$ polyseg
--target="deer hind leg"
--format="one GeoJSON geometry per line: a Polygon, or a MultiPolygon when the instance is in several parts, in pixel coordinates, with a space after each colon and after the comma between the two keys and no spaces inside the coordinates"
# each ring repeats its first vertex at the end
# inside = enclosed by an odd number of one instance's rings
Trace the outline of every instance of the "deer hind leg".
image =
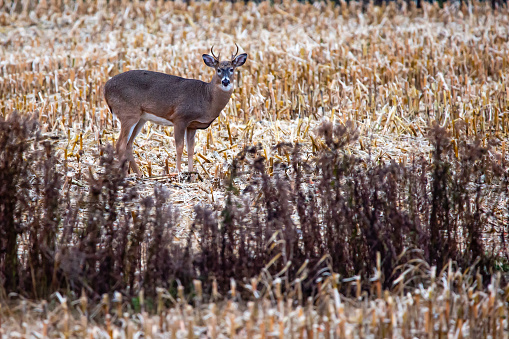
{"type": "Polygon", "coordinates": [[[186,132],[186,126],[182,124],[176,123],[174,125],[174,133],[176,149],[176,166],[177,172],[181,173],[181,161],[184,145],[185,136],[186,132]]]}
{"type": "Polygon", "coordinates": [[[193,163],[194,151],[195,139],[196,129],[187,128],[186,133],[186,139],[188,158],[188,171],[191,172],[193,171],[193,163]]]}
{"type": "Polygon", "coordinates": [[[143,127],[147,120],[141,119],[132,127],[130,135],[127,144],[125,153],[127,160],[129,160],[131,167],[136,174],[137,176],[141,177],[142,173],[139,168],[134,158],[133,151],[133,146],[134,140],[143,127]]]}
{"type": "Polygon", "coordinates": [[[136,119],[127,119],[121,120],[121,129],[119,137],[117,141],[116,148],[118,158],[121,163],[125,161],[131,161],[132,157],[132,149],[128,149],[128,144],[131,137],[140,118],[136,119]]]}
{"type": "Polygon", "coordinates": [[[125,122],[121,122],[121,131],[116,143],[116,149],[118,158],[121,163],[122,163],[126,160],[126,152],[129,136],[134,128],[136,124],[136,122],[131,121],[127,121],[125,122]]]}

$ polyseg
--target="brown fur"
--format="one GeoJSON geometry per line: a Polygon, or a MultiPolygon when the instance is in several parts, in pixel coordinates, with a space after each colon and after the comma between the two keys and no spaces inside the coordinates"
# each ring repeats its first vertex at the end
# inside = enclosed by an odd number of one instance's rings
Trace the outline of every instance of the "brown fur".
{"type": "Polygon", "coordinates": [[[130,161],[133,170],[140,176],[141,172],[134,160],[132,149],[134,140],[146,121],[142,116],[147,113],[168,121],[173,124],[177,155],[177,169],[180,173],[182,155],[185,135],[187,134],[188,166],[189,171],[193,171],[194,137],[197,129],[206,129],[219,115],[228,102],[233,91],[234,72],[229,71],[242,65],[245,61],[247,54],[242,54],[231,61],[220,61],[208,55],[202,55],[207,66],[215,68],[216,72],[209,83],[193,79],[187,79],[163,73],[140,70],[134,70],[119,74],[113,77],[106,83],[104,91],[105,99],[110,109],[121,122],[121,130],[117,145],[117,153],[120,159],[130,161]],[[231,83],[231,87],[227,92],[221,81],[227,77],[231,83]]]}

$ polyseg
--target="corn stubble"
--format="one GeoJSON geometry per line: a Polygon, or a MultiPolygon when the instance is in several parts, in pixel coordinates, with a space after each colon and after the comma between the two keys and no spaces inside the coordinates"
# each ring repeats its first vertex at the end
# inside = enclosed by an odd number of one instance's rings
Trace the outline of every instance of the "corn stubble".
{"type": "Polygon", "coordinates": [[[428,136],[433,146],[432,163],[421,157],[408,165],[367,160],[350,154],[346,146],[358,137],[351,123],[343,126],[324,123],[318,132],[327,148],[318,150],[313,159],[305,159],[299,145],[279,144],[275,152],[291,154],[291,166],[281,162],[268,166],[262,147],[248,147],[233,160],[231,176],[226,180],[227,198],[219,212],[197,204],[191,232],[182,240],[175,239],[179,226],[178,210],[169,202],[169,191],[157,185],[151,197],[144,197],[126,182],[122,168],[113,167],[113,148],[105,147],[101,159],[102,172],[88,174],[86,187],[76,193],[68,189],[56,164],[55,148],[39,133],[35,120],[15,114],[0,122],[1,186],[14,185],[13,190],[0,190],[0,216],[3,253],[0,257],[2,277],[2,328],[24,335],[116,337],[153,336],[192,337],[202,335],[209,337],[313,337],[388,336],[503,335],[509,294],[503,275],[492,270],[505,270],[508,256],[507,239],[509,178],[503,158],[489,156],[495,149],[464,141],[458,145],[459,160],[447,131],[435,125],[428,136]],[[50,305],[29,302],[23,298],[51,300],[50,305]],[[249,182],[240,190],[238,182],[249,182]]]}
{"type": "Polygon", "coordinates": [[[489,3],[425,4],[420,11],[411,4],[394,2],[380,6],[350,2],[308,4],[286,1],[280,3],[172,2],[24,1],[0,8],[0,116],[0,265],[1,287],[0,330],[9,336],[120,338],[149,337],[341,338],[360,337],[506,337],[509,292],[504,275],[493,271],[507,269],[508,180],[506,142],[509,125],[509,56],[507,7],[492,10],[489,3]],[[210,76],[199,57],[213,44],[227,48],[237,42],[250,57],[240,73],[231,102],[211,128],[198,134],[195,159],[203,184],[181,184],[177,195],[157,183],[171,184],[167,175],[174,166],[175,152],[171,129],[148,124],[138,138],[135,153],[148,182],[144,189],[134,187],[115,166],[111,144],[120,129],[103,102],[102,89],[109,77],[130,69],[149,69],[208,81],[210,76]],[[190,229],[182,229],[183,217],[190,219],[190,229]]]}
{"type": "MultiPolygon", "coordinates": [[[[57,293],[54,298],[54,309],[49,313],[47,303],[37,304],[24,301],[17,307],[1,310],[11,316],[3,319],[3,327],[9,329],[8,337],[24,337],[29,336],[74,338],[136,338],[142,336],[148,338],[349,338],[364,337],[368,338],[463,337],[478,337],[505,338],[507,312],[506,301],[508,294],[507,289],[500,294],[500,276],[494,276],[487,289],[481,288],[483,279],[470,272],[460,271],[450,263],[440,273],[433,267],[424,268],[417,265],[410,268],[423,279],[428,287],[421,286],[408,292],[396,289],[393,294],[386,291],[369,297],[366,293],[358,293],[348,297],[338,294],[337,286],[341,280],[334,274],[324,279],[319,286],[317,296],[303,301],[296,299],[288,301],[282,295],[277,281],[262,293],[253,295],[253,300],[246,303],[236,296],[236,288],[233,282],[227,300],[216,302],[213,298],[204,304],[202,291],[198,288],[193,300],[174,298],[162,290],[155,301],[160,306],[171,300],[172,308],[158,307],[154,314],[143,311],[133,316],[126,312],[121,300],[110,300],[106,294],[91,315],[87,310],[87,298],[82,296],[71,311],[71,302],[57,293]]],[[[378,289],[377,279],[373,279],[372,288],[378,289]]],[[[143,292],[138,298],[143,301],[143,292]]]]}
{"type": "MultiPolygon", "coordinates": [[[[4,25],[0,33],[3,41],[0,85],[1,93],[0,110],[4,117],[15,109],[21,112],[37,112],[44,132],[58,134],[62,139],[58,147],[69,156],[71,169],[76,170],[83,161],[94,162],[91,150],[106,142],[113,142],[119,128],[105,105],[102,94],[104,83],[113,75],[132,69],[148,69],[208,81],[211,76],[199,57],[214,44],[227,54],[237,41],[249,55],[249,63],[240,71],[231,103],[210,129],[198,135],[196,157],[205,176],[224,177],[225,168],[220,162],[229,161],[247,144],[264,143],[268,148],[281,141],[303,142],[313,146],[310,131],[323,118],[338,122],[353,121],[361,131],[361,147],[377,147],[386,158],[406,159],[409,152],[418,152],[427,128],[433,120],[454,132],[457,139],[460,129],[481,140],[494,137],[502,140],[507,136],[509,91],[506,75],[509,69],[507,34],[508,21],[506,7],[493,12],[488,3],[453,4],[441,9],[436,5],[425,4],[422,11],[406,4],[368,5],[363,12],[361,3],[319,4],[314,5],[286,2],[272,6],[267,2],[260,3],[138,2],[94,2],[44,1],[36,3],[28,0],[15,6],[4,6],[0,15],[4,25]],[[386,145],[386,135],[402,139],[401,145],[386,145]],[[411,146],[404,143],[407,138],[413,139],[411,146]]],[[[147,125],[135,148],[145,175],[163,175],[167,167],[174,167],[175,154],[171,129],[147,125]]]]}

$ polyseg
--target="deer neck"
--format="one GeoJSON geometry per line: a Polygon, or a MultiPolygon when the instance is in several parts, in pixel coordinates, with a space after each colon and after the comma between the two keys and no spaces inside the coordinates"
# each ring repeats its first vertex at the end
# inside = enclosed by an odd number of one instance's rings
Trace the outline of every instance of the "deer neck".
{"type": "Polygon", "coordinates": [[[233,82],[229,90],[225,90],[221,83],[221,79],[215,74],[210,83],[208,84],[211,96],[211,114],[216,118],[228,103],[230,99],[233,92],[233,82]]]}

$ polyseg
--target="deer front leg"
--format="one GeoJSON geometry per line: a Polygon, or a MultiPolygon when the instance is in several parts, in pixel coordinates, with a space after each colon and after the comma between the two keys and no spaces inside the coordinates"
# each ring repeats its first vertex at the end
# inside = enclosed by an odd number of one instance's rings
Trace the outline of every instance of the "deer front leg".
{"type": "Polygon", "coordinates": [[[176,162],[177,172],[180,173],[181,171],[181,160],[183,151],[185,135],[186,131],[186,126],[182,124],[174,124],[174,133],[176,149],[176,162]]]}
{"type": "Polygon", "coordinates": [[[193,171],[193,163],[195,139],[196,129],[187,128],[186,137],[187,148],[188,158],[188,171],[191,172],[193,171]]]}

